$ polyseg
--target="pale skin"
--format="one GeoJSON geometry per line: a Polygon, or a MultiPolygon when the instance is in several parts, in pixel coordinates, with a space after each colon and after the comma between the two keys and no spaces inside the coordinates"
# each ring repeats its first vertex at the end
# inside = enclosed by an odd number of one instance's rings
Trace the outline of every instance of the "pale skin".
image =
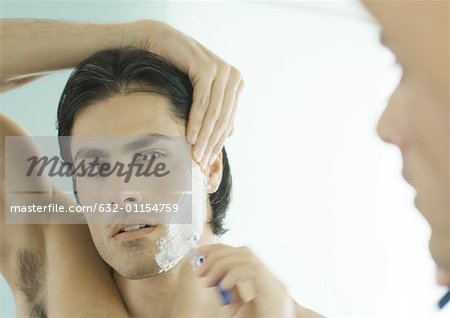
{"type": "Polygon", "coordinates": [[[416,189],[415,205],[429,223],[432,232],[429,243],[430,253],[436,264],[437,271],[436,279],[438,284],[450,287],[450,132],[449,59],[450,28],[449,21],[450,5],[448,1],[435,2],[429,1],[365,1],[364,3],[383,27],[382,38],[385,45],[392,50],[403,69],[403,76],[398,86],[392,95],[386,108],[378,124],[378,133],[382,139],[397,146],[400,150],[403,158],[403,177],[416,189]]]}
{"type": "MultiPolygon", "coordinates": [[[[95,226],[50,224],[46,225],[7,225],[2,222],[0,226],[1,244],[0,270],[13,291],[18,316],[28,316],[31,305],[18,286],[20,280],[15,256],[18,251],[25,248],[39,256],[37,271],[44,277],[41,295],[45,300],[48,315],[59,317],[138,317],[178,317],[182,316],[195,317],[203,315],[229,317],[267,316],[288,317],[322,317],[296,304],[289,296],[284,285],[274,277],[248,248],[238,248],[222,245],[206,223],[201,238],[201,245],[210,245],[201,252],[209,256],[203,271],[195,273],[185,259],[169,272],[139,280],[131,280],[119,274],[101,258],[94,244],[97,236],[95,226]],[[206,280],[212,283],[221,279],[225,281],[237,301],[226,307],[221,307],[214,288],[209,288],[201,282],[206,280]],[[245,291],[250,290],[250,298],[245,291]]],[[[42,45],[21,28],[20,24],[10,25],[13,36],[9,37],[10,42],[2,41],[2,55],[9,59],[1,58],[2,87],[4,91],[20,86],[37,77],[32,74],[70,67],[97,50],[118,45],[131,45],[132,43],[115,42],[114,31],[123,36],[124,31],[113,26],[97,26],[65,25],[71,32],[70,42],[65,40],[67,35],[51,28],[47,22],[42,22],[43,31],[36,34],[52,34],[41,40],[49,42],[42,45]],[[45,48],[50,42],[55,60],[45,58],[45,48]],[[83,30],[87,39],[75,36],[83,30]],[[21,36],[25,41],[16,42],[21,36]],[[35,54],[27,55],[31,50],[35,54]],[[22,76],[27,79],[16,79],[22,76]],[[91,42],[88,34],[92,35],[91,42]]],[[[110,133],[107,127],[122,129],[120,133],[124,135],[137,135],[141,132],[131,129],[140,125],[125,124],[139,119],[148,127],[150,122],[159,131],[189,137],[185,126],[174,123],[167,114],[167,102],[150,95],[132,94],[122,98],[143,98],[157,105],[151,109],[142,107],[138,100],[126,104],[137,106],[136,112],[113,113],[112,109],[126,102],[118,98],[102,102],[85,109],[75,121],[74,133],[80,135],[87,134],[102,135],[110,133]],[[117,121],[112,125],[108,125],[103,108],[107,104],[112,118],[122,118],[124,125],[117,127],[117,121]],[[105,125],[98,125],[100,115],[105,125]],[[90,127],[97,127],[98,131],[89,131],[90,127]],[[91,123],[97,118],[96,125],[91,123]]],[[[75,204],[46,179],[42,178],[35,183],[36,190],[48,194],[40,204],[56,203],[67,206],[75,204]]],[[[212,192],[217,188],[221,173],[221,158],[218,154],[211,163],[196,159],[194,144],[193,164],[199,164],[210,182],[212,192]]],[[[4,149],[4,136],[28,136],[27,131],[10,119],[0,115],[0,149],[4,149]]],[[[4,219],[4,166],[2,154],[0,211],[4,219]]],[[[146,45],[151,42],[155,51],[165,57],[163,44],[157,51],[154,42],[145,40],[146,45]]],[[[173,36],[180,41],[184,36],[168,27],[164,32],[173,32],[173,36]]],[[[222,88],[228,96],[228,86],[241,87],[232,80],[222,88]]],[[[26,25],[25,30],[35,29],[40,25],[38,20],[35,25],[26,25]]],[[[231,89],[235,94],[231,108],[237,100],[238,90],[231,89]]],[[[5,24],[2,24],[2,40],[5,38],[5,24]]],[[[29,148],[37,152],[36,146],[30,142],[29,148]]],[[[167,51],[170,45],[176,45],[176,39],[167,44],[167,51]]],[[[139,22],[139,26],[148,26],[148,22],[139,22]]],[[[208,65],[204,60],[194,65],[208,65]]],[[[201,82],[201,72],[195,75],[201,82]]],[[[233,116],[225,115],[228,121],[232,119],[233,116]]],[[[226,136],[231,128],[226,128],[226,136]]]]}

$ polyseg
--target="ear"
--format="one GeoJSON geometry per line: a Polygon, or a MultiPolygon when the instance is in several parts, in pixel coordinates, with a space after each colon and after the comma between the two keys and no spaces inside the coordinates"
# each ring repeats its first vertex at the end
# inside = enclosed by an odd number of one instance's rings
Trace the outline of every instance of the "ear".
{"type": "Polygon", "coordinates": [[[217,191],[221,181],[222,177],[222,167],[223,169],[222,160],[222,153],[221,151],[212,164],[207,166],[204,171],[207,181],[207,183],[208,195],[217,191]]]}

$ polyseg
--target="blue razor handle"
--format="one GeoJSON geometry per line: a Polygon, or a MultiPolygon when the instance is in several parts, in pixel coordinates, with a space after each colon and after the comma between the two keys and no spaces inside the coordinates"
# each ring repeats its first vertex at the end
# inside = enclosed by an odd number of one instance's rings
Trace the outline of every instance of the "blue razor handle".
{"type": "Polygon", "coordinates": [[[438,303],[438,305],[439,309],[443,309],[447,304],[448,303],[450,302],[450,289],[449,289],[446,294],[442,297],[438,303]]]}

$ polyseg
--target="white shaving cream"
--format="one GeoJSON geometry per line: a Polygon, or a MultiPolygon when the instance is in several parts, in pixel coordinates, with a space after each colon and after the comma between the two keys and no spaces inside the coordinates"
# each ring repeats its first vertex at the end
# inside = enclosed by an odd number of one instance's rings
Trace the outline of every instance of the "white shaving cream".
{"type": "Polygon", "coordinates": [[[185,224],[167,224],[167,233],[159,239],[158,244],[159,249],[155,256],[155,260],[160,268],[159,273],[168,271],[172,268],[187,254],[192,250],[193,246],[199,238],[202,232],[206,216],[206,179],[198,165],[192,168],[192,185],[191,192],[187,192],[180,194],[180,198],[178,204],[179,208],[178,213],[184,213],[185,219],[185,224]],[[192,216],[192,223],[189,222],[189,216],[192,216]],[[192,195],[192,200],[188,197],[192,195]]]}

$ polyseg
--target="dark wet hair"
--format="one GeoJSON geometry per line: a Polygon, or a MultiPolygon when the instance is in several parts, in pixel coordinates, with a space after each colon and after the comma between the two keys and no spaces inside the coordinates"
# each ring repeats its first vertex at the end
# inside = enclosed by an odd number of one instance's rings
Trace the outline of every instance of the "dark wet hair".
{"type": "MultiPolygon", "coordinates": [[[[57,114],[57,127],[59,136],[70,136],[76,114],[83,108],[100,101],[119,94],[138,92],[156,93],[165,97],[170,101],[171,111],[175,120],[185,124],[188,120],[192,102],[193,90],[192,85],[187,75],[162,58],[146,51],[134,48],[118,48],[100,51],[92,55],[80,63],[72,72],[64,89],[59,102],[57,114]]],[[[221,181],[217,191],[209,195],[212,212],[212,218],[211,222],[214,235],[221,235],[226,232],[223,224],[225,216],[231,200],[232,180],[226,150],[222,148],[222,162],[223,168],[221,181]]],[[[61,155],[64,160],[70,159],[70,152],[60,140],[61,155]]],[[[74,183],[74,190],[76,195],[76,188],[74,183]]]]}

